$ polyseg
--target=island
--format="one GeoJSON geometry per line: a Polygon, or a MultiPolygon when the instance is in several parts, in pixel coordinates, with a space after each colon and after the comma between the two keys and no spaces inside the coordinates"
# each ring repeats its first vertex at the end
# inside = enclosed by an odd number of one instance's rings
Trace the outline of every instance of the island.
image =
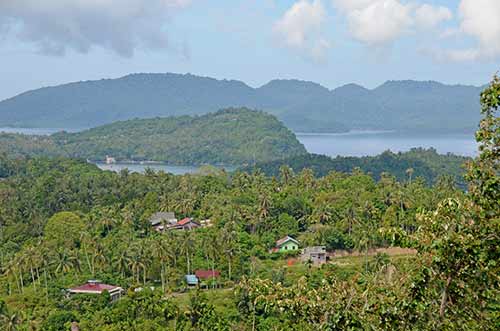
{"type": "Polygon", "coordinates": [[[288,129],[274,116],[266,113],[245,108],[230,108],[199,116],[182,116],[174,117],[125,120],[74,133],[61,132],[48,136],[36,136],[13,134],[0,134],[0,150],[11,155],[30,156],[60,156],[85,159],[93,161],[109,160],[138,162],[143,161],[152,161],[175,165],[200,165],[204,164],[221,165],[241,165],[276,160],[306,154],[306,149],[297,139],[293,132],[288,129]]]}

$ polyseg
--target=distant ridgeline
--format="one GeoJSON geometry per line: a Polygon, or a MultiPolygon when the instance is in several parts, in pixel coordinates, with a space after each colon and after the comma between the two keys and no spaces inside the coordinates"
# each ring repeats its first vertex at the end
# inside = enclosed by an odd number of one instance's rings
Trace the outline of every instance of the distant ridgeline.
{"type": "Polygon", "coordinates": [[[298,172],[306,168],[312,169],[315,175],[320,177],[324,176],[333,171],[349,173],[358,168],[364,172],[369,173],[378,181],[383,173],[388,173],[394,176],[400,181],[408,180],[410,176],[414,179],[421,176],[428,184],[434,184],[439,177],[444,176],[448,176],[453,179],[456,184],[464,189],[465,183],[463,176],[465,169],[463,164],[471,158],[451,154],[443,155],[439,154],[433,149],[429,149],[415,148],[410,151],[402,153],[394,153],[387,151],[377,156],[371,157],[340,157],[332,158],[327,156],[311,154],[298,156],[285,159],[262,163],[258,163],[254,166],[246,167],[239,169],[243,171],[252,171],[259,169],[269,176],[279,176],[281,166],[289,166],[294,172],[298,172]]]}
{"type": "Polygon", "coordinates": [[[0,134],[0,151],[12,156],[59,156],[97,160],[104,160],[108,154],[117,160],[146,161],[159,161],[168,163],[185,165],[214,164],[240,165],[286,158],[307,153],[303,145],[296,139],[295,135],[273,116],[262,112],[243,108],[239,109],[228,109],[200,116],[191,117],[187,116],[146,119],[137,119],[119,122],[76,133],[61,132],[48,136],[30,136],[15,134],[0,134]]]}
{"type": "Polygon", "coordinates": [[[240,81],[230,80],[219,80],[191,75],[167,74],[135,74],[116,79],[80,82],[33,90],[0,102],[0,126],[64,128],[86,128],[131,119],[204,114],[228,107],[246,107],[260,109],[275,115],[288,127],[297,132],[340,132],[352,129],[413,131],[432,130],[475,131],[479,118],[479,98],[481,87],[442,84],[437,82],[399,81],[389,81],[374,89],[367,89],[359,85],[351,84],[330,90],[316,83],[296,80],[274,80],[258,88],[253,88],[240,81]]]}

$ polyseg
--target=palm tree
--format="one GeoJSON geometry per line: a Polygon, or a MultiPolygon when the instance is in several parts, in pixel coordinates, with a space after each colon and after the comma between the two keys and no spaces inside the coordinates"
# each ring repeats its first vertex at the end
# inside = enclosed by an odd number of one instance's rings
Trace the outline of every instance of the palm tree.
{"type": "Polygon", "coordinates": [[[42,247],[42,249],[40,252],[40,264],[43,269],[46,297],[46,301],[48,304],[48,297],[49,299],[48,290],[48,269],[50,265],[51,260],[45,247],[42,247]]]}
{"type": "Polygon", "coordinates": [[[412,182],[412,176],[414,172],[414,169],[413,168],[409,168],[406,171],[407,176],[408,174],[409,181],[410,186],[412,182]]]}
{"type": "Polygon", "coordinates": [[[29,266],[32,283],[35,291],[36,292],[35,271],[35,267],[37,262],[39,261],[38,250],[36,249],[32,246],[28,246],[25,250],[25,260],[27,265],[29,266]]]}
{"type": "Polygon", "coordinates": [[[95,270],[96,266],[100,266],[102,268],[103,264],[104,266],[108,260],[108,259],[105,253],[104,248],[101,244],[96,244],[92,256],[92,270],[91,270],[93,277],[95,274],[95,270]]]}
{"type": "Polygon", "coordinates": [[[160,273],[162,286],[162,291],[165,292],[166,286],[166,275],[167,271],[166,271],[169,260],[170,262],[171,256],[170,251],[167,242],[164,237],[157,237],[153,242],[152,248],[153,250],[153,257],[158,259],[160,263],[161,269],[160,273]]]}
{"type": "Polygon", "coordinates": [[[128,264],[131,271],[137,284],[139,284],[140,270],[144,269],[144,265],[141,260],[141,257],[137,254],[133,255],[132,255],[130,259],[128,264]]]}
{"type": "Polygon", "coordinates": [[[329,224],[332,218],[332,213],[328,207],[328,206],[323,204],[316,208],[311,216],[312,220],[311,221],[315,223],[318,221],[322,224],[329,224]]]}
{"type": "Polygon", "coordinates": [[[280,167],[280,178],[283,184],[283,185],[287,186],[293,176],[293,171],[291,167],[285,165],[280,167]]]}
{"type": "Polygon", "coordinates": [[[221,245],[225,252],[228,259],[228,277],[231,281],[232,275],[232,264],[234,256],[236,252],[236,246],[238,238],[238,234],[236,230],[235,222],[233,221],[226,224],[222,231],[221,240],[222,240],[221,245]]]}
{"type": "Polygon", "coordinates": [[[17,278],[17,270],[16,265],[14,260],[13,259],[10,261],[4,266],[3,271],[7,279],[9,291],[9,295],[13,294],[12,293],[12,289],[11,280],[13,278],[16,285],[19,289],[19,286],[17,278]]]}
{"type": "Polygon", "coordinates": [[[129,265],[131,261],[131,260],[126,250],[121,250],[123,251],[119,254],[113,257],[112,263],[114,268],[121,274],[123,278],[126,276],[126,273],[129,269],[129,265]]]}
{"type": "Polygon", "coordinates": [[[82,248],[85,258],[89,272],[93,274],[92,270],[92,266],[91,259],[89,253],[89,247],[95,242],[90,236],[88,231],[83,231],[80,235],[80,241],[82,245],[82,248]]]}
{"type": "Polygon", "coordinates": [[[78,258],[65,250],[59,250],[55,256],[53,263],[55,266],[55,272],[58,273],[63,272],[61,273],[66,273],[74,269],[78,270],[79,269],[79,265],[78,258]]]}
{"type": "Polygon", "coordinates": [[[14,259],[15,266],[19,276],[19,281],[21,293],[25,292],[24,291],[24,281],[23,276],[25,264],[25,258],[26,258],[24,254],[20,253],[21,254],[17,254],[14,259]]]}
{"type": "Polygon", "coordinates": [[[4,316],[0,316],[0,320],[2,323],[1,325],[3,326],[2,331],[15,331],[19,330],[18,326],[19,326],[21,322],[20,315],[16,313],[12,313],[14,314],[9,314],[4,316]]]}
{"type": "Polygon", "coordinates": [[[193,239],[190,231],[186,231],[182,234],[180,252],[186,256],[187,270],[187,274],[191,274],[191,257],[194,247],[194,241],[193,239]]]}
{"type": "Polygon", "coordinates": [[[215,272],[215,262],[217,258],[219,255],[219,246],[217,240],[216,234],[212,233],[209,237],[208,235],[209,241],[206,246],[204,246],[207,253],[207,258],[211,260],[211,267],[212,273],[214,276],[215,272]]]}
{"type": "Polygon", "coordinates": [[[267,193],[262,193],[260,197],[259,209],[259,213],[261,220],[263,220],[269,216],[269,211],[271,207],[271,201],[267,193]]]}

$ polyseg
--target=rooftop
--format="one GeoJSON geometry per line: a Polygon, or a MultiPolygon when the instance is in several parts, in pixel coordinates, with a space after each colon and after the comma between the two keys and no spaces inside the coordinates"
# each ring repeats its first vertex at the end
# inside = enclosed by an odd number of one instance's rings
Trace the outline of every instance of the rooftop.
{"type": "Polygon", "coordinates": [[[293,238],[289,236],[285,236],[287,237],[282,238],[277,241],[276,242],[276,246],[279,247],[290,241],[292,241],[298,245],[299,243],[298,241],[293,238]]]}
{"type": "Polygon", "coordinates": [[[196,277],[200,279],[206,279],[215,278],[219,278],[220,276],[220,272],[217,270],[196,270],[195,273],[196,277]]]}
{"type": "Polygon", "coordinates": [[[70,292],[75,293],[101,293],[104,291],[113,292],[111,291],[121,290],[121,287],[112,285],[104,284],[98,281],[94,280],[89,280],[86,284],[78,286],[74,288],[69,289],[70,292]]]}
{"type": "Polygon", "coordinates": [[[198,277],[197,279],[196,275],[185,275],[185,278],[188,285],[197,285],[198,283],[198,277]]]}

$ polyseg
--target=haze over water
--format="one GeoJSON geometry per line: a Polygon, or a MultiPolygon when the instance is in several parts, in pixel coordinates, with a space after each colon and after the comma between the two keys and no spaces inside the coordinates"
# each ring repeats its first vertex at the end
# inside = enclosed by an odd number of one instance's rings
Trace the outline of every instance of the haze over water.
{"type": "Polygon", "coordinates": [[[322,154],[334,157],[337,156],[373,156],[378,155],[387,150],[394,152],[403,152],[411,149],[420,147],[425,148],[435,148],[441,154],[451,153],[459,155],[470,156],[475,156],[477,152],[477,145],[474,138],[474,134],[470,133],[410,133],[366,131],[364,132],[353,132],[338,134],[328,134],[298,133],[297,137],[310,153],[322,154]]]}

